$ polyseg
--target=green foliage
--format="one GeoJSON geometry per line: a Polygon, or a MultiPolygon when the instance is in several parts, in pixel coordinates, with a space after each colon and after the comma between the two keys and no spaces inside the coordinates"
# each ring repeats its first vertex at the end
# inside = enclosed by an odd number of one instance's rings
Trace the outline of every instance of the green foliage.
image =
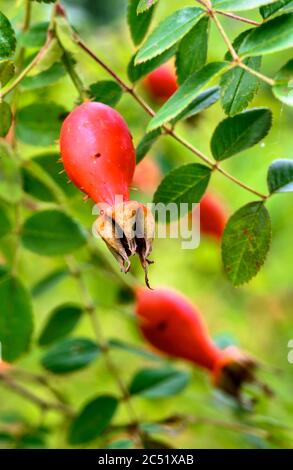
{"type": "Polygon", "coordinates": [[[38,48],[43,46],[46,40],[49,23],[47,22],[42,22],[40,23],[34,24],[33,26],[26,31],[21,34],[19,38],[19,42],[22,46],[27,47],[34,48],[38,48]]]}
{"type": "Polygon", "coordinates": [[[42,366],[49,371],[55,374],[67,374],[84,368],[91,364],[96,359],[100,353],[100,349],[95,342],[92,341],[85,338],[68,338],[54,344],[42,357],[42,366]]]}
{"type": "Polygon", "coordinates": [[[101,102],[112,107],[115,107],[121,99],[123,92],[120,86],[116,82],[109,80],[103,80],[105,81],[100,81],[93,84],[89,86],[89,92],[90,96],[94,101],[101,102]]]}
{"type": "Polygon", "coordinates": [[[222,10],[233,11],[237,11],[253,9],[273,2],[275,0],[212,0],[212,3],[215,8],[222,10]]]}
{"type": "Polygon", "coordinates": [[[220,161],[228,158],[247,149],[261,141],[269,132],[272,122],[272,114],[270,110],[265,108],[257,108],[245,111],[233,117],[225,118],[217,127],[212,137],[211,144],[211,148],[214,158],[218,161],[220,161]]]}
{"type": "Polygon", "coordinates": [[[187,386],[190,380],[190,375],[188,372],[180,371],[167,367],[168,368],[144,369],[140,370],[134,377],[129,389],[129,393],[132,395],[141,395],[148,398],[157,398],[175,395],[183,391],[187,386]]]}
{"type": "Polygon", "coordinates": [[[68,439],[71,445],[85,444],[97,438],[109,425],[114,416],[118,406],[118,401],[115,397],[107,395],[102,395],[89,402],[82,410],[72,423],[69,433],[68,439]]]}
{"type": "Polygon", "coordinates": [[[14,31],[9,21],[5,15],[1,12],[0,13],[0,60],[4,59],[9,58],[14,54],[16,46],[16,40],[14,31]]]}
{"type": "Polygon", "coordinates": [[[180,85],[191,75],[205,65],[207,57],[208,41],[209,18],[205,16],[197,23],[181,41],[179,45],[176,57],[176,66],[178,81],[180,85]]]}
{"type": "Polygon", "coordinates": [[[290,106],[293,106],[293,59],[292,59],[284,65],[276,75],[275,79],[277,83],[272,89],[275,96],[282,102],[290,106]]]}
{"type": "Polygon", "coordinates": [[[12,204],[17,202],[22,198],[21,174],[15,157],[9,145],[3,142],[0,142],[0,198],[4,201],[12,204]]]}
{"type": "Polygon", "coordinates": [[[177,49],[176,45],[166,51],[150,60],[146,62],[139,64],[135,64],[136,58],[137,53],[132,57],[130,61],[127,69],[128,77],[131,82],[135,82],[137,81],[163,64],[173,57],[177,49]]]}
{"type": "Polygon", "coordinates": [[[155,193],[153,201],[155,204],[160,203],[166,204],[173,203],[179,205],[182,203],[188,204],[188,210],[191,210],[193,203],[198,203],[206,191],[211,175],[211,170],[206,166],[200,164],[193,163],[184,165],[171,171],[163,180],[155,193]]]}
{"type": "Polygon", "coordinates": [[[207,65],[190,76],[172,97],[162,106],[157,114],[150,122],[148,126],[148,131],[154,130],[178,116],[182,112],[196,99],[206,86],[210,84],[212,80],[216,78],[219,74],[223,73],[226,66],[226,62],[215,62],[207,65]]]}
{"type": "Polygon", "coordinates": [[[188,7],[178,10],[160,23],[150,35],[143,46],[139,51],[134,62],[137,64],[147,61],[161,54],[175,44],[187,34],[199,20],[203,13],[202,9],[195,7],[188,7]]]}
{"type": "Polygon", "coordinates": [[[160,136],[161,135],[161,131],[160,129],[156,129],[156,130],[150,132],[145,135],[144,136],[139,143],[136,149],[136,163],[138,164],[144,157],[149,151],[154,144],[160,136]]]}
{"type": "Polygon", "coordinates": [[[272,15],[284,12],[289,12],[293,11],[293,1],[291,0],[278,0],[280,1],[275,1],[275,2],[266,6],[264,6],[260,8],[260,12],[263,18],[266,19],[272,15]]]}
{"type": "Polygon", "coordinates": [[[245,39],[239,50],[240,55],[245,57],[250,56],[255,56],[269,54],[287,49],[293,46],[293,13],[279,16],[252,30],[245,39]]]}
{"type": "Polygon", "coordinates": [[[66,115],[65,109],[61,106],[54,103],[42,103],[38,104],[32,104],[19,109],[16,115],[16,133],[18,138],[25,143],[36,146],[48,146],[53,144],[59,136],[61,125],[66,115]]]}
{"type": "Polygon", "coordinates": [[[220,96],[220,89],[218,86],[209,88],[197,96],[186,109],[170,122],[175,123],[181,120],[187,119],[195,115],[200,113],[214,104],[219,100],[220,96]]]}
{"type": "Polygon", "coordinates": [[[70,274],[69,270],[62,268],[64,269],[59,269],[55,270],[44,277],[42,278],[33,285],[31,292],[33,297],[37,297],[45,293],[55,287],[65,278],[70,274]]]}
{"type": "Polygon", "coordinates": [[[137,10],[138,5],[140,0],[128,0],[128,23],[130,30],[132,39],[135,45],[139,45],[142,41],[146,34],[149,28],[152,18],[154,11],[154,6],[151,6],[150,8],[138,15],[137,10]]]}
{"type": "Polygon", "coordinates": [[[273,161],[268,170],[268,185],[270,193],[279,192],[293,192],[293,160],[285,159],[279,159],[274,161],[273,161]]]}
{"type": "Polygon", "coordinates": [[[159,1],[157,0],[139,0],[139,1],[137,9],[137,13],[140,14],[149,9],[159,1]]]}
{"type": "Polygon", "coordinates": [[[9,217],[7,214],[6,210],[1,206],[0,207],[0,238],[4,237],[5,236],[11,231],[12,227],[12,225],[9,217]]]}
{"type": "Polygon", "coordinates": [[[40,255],[49,256],[66,255],[78,249],[86,243],[86,236],[85,232],[79,224],[65,213],[61,211],[53,209],[39,211],[39,212],[29,217],[25,222],[22,229],[22,242],[27,249],[40,255]]]}
{"type": "Polygon", "coordinates": [[[225,270],[228,277],[234,286],[238,286],[250,280],[257,274],[264,262],[270,247],[271,237],[271,221],[267,210],[264,206],[263,202],[252,202],[239,209],[229,220],[225,229],[222,242],[222,257],[225,270]]]}
{"type": "Polygon", "coordinates": [[[64,304],[54,309],[49,318],[46,324],[43,329],[39,338],[39,344],[42,346],[46,346],[60,339],[65,337],[71,333],[77,325],[81,317],[83,312],[82,308],[76,305],[72,304],[64,304]]]}
{"type": "Polygon", "coordinates": [[[23,354],[28,351],[30,344],[33,328],[33,321],[31,300],[29,294],[26,289],[18,279],[10,275],[5,275],[0,278],[0,292],[1,304],[0,327],[0,341],[2,348],[2,357],[4,361],[13,362],[23,354]]]}
{"type": "Polygon", "coordinates": [[[66,75],[65,69],[62,63],[56,62],[51,67],[40,73],[36,75],[32,76],[28,76],[23,80],[21,84],[22,88],[26,90],[30,90],[42,88],[50,86],[57,82],[66,75]]]}
{"type": "Polygon", "coordinates": [[[15,70],[14,62],[11,60],[4,60],[0,62],[0,87],[4,87],[12,78],[14,76],[15,70]]]}
{"type": "Polygon", "coordinates": [[[0,103],[0,137],[5,137],[7,134],[11,126],[12,122],[12,114],[10,106],[7,102],[4,102],[0,103]]]}

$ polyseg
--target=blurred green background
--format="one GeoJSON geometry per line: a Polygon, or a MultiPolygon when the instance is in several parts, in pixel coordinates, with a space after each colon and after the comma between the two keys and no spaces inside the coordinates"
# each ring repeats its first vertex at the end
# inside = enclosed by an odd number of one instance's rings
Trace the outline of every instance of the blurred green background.
{"type": "MultiPolygon", "coordinates": [[[[153,256],[155,263],[150,269],[151,284],[155,287],[161,285],[175,288],[189,297],[202,311],[214,338],[224,344],[236,344],[257,357],[264,365],[261,375],[276,394],[271,400],[262,399],[252,413],[241,412],[231,403],[213,390],[205,373],[192,369],[193,381],[181,395],[166,399],[134,398],[134,404],[143,423],[180,413],[205,419],[183,428],[177,427],[154,434],[175,448],[247,448],[292,447],[293,427],[292,423],[293,405],[293,364],[288,363],[288,341],[293,338],[292,313],[293,298],[292,277],[293,254],[292,249],[292,194],[279,194],[268,202],[273,225],[272,247],[268,259],[260,273],[249,284],[237,289],[230,285],[222,271],[220,247],[214,240],[204,237],[196,250],[182,250],[179,240],[155,240],[153,256]],[[256,430],[243,433],[244,424],[256,430]]],[[[126,67],[134,51],[126,23],[126,2],[121,0],[94,1],[86,0],[66,0],[66,5],[71,22],[79,30],[86,41],[116,72],[126,79],[126,67]]],[[[261,191],[266,192],[266,174],[269,163],[276,158],[292,158],[292,110],[275,100],[269,88],[264,83],[251,106],[269,106],[273,111],[274,121],[272,130],[263,143],[244,152],[238,157],[224,162],[223,166],[235,176],[261,191]]],[[[104,331],[108,338],[122,339],[133,344],[144,345],[137,329],[132,306],[115,277],[99,268],[101,261],[97,258],[94,263],[89,258],[87,250],[83,248],[77,255],[82,264],[90,291],[97,304],[104,331]]],[[[77,408],[99,393],[115,391],[115,385],[100,359],[86,370],[64,377],[54,377],[54,382],[77,408]]],[[[36,339],[50,311],[56,306],[67,301],[81,301],[73,278],[65,276],[55,287],[34,297],[35,333],[36,339]]],[[[208,155],[211,134],[224,115],[219,103],[202,114],[193,126],[181,124],[177,131],[208,155]]],[[[65,78],[49,88],[21,93],[20,106],[37,102],[57,102],[71,110],[76,102],[76,92],[69,79],[65,78]]],[[[63,260],[39,257],[22,248],[19,275],[30,289],[42,278],[53,271],[64,266],[63,260]]],[[[41,419],[39,411],[27,401],[1,388],[0,424],[8,420],[25,420],[32,426],[37,426],[41,419]]],[[[172,140],[164,136],[150,153],[164,171],[182,163],[194,161],[194,156],[172,140]]],[[[66,432],[59,416],[51,411],[43,420],[49,431],[32,437],[28,442],[20,442],[18,446],[66,447],[66,432]]],[[[209,189],[223,200],[231,213],[254,197],[220,175],[214,174],[209,189]]],[[[137,144],[144,133],[148,117],[129,96],[124,95],[117,108],[125,118],[137,144]]],[[[126,383],[140,367],[153,365],[151,361],[117,350],[112,353],[126,383]]],[[[79,51],[76,55],[78,73],[87,85],[109,76],[79,51]]],[[[76,216],[89,230],[94,220],[91,211],[91,203],[84,203],[78,191],[70,201],[76,216]]],[[[21,25],[23,10],[21,1],[0,0],[0,8],[17,28],[21,25]]],[[[290,57],[289,51],[276,56],[269,55],[264,59],[263,72],[272,77],[290,57]]],[[[19,362],[20,367],[33,371],[40,371],[39,360],[44,351],[34,344],[30,353],[19,362]]],[[[208,61],[220,60],[227,50],[212,26],[208,61]]],[[[195,3],[176,0],[169,2],[161,0],[156,13],[154,23],[178,8],[195,3]]],[[[19,151],[22,158],[27,159],[57,148],[32,147],[20,143],[19,151]]],[[[232,39],[247,27],[243,24],[222,18],[223,25],[232,39]]],[[[33,7],[33,21],[42,21],[49,17],[50,6],[36,3],[33,7]]],[[[3,260],[13,257],[9,237],[1,241],[0,255],[3,260]]],[[[92,337],[88,319],[84,317],[74,335],[92,337]]],[[[92,447],[104,446],[112,439],[108,437],[92,443],[92,447]]],[[[122,406],[115,420],[123,423],[127,418],[122,406]]],[[[188,364],[178,361],[177,368],[192,370],[188,364]]],[[[135,275],[143,277],[136,261],[133,268],[135,275]]],[[[107,248],[99,241],[95,241],[104,252],[107,248]]],[[[249,13],[247,17],[258,19],[258,15],[249,13]]]]}

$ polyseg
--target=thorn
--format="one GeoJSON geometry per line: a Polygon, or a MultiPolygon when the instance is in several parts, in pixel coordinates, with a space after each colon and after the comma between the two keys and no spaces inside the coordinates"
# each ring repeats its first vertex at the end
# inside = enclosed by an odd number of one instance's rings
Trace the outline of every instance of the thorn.
{"type": "Polygon", "coordinates": [[[65,170],[64,169],[58,172],[59,175],[65,173],[65,170]]]}
{"type": "Polygon", "coordinates": [[[71,184],[71,180],[69,180],[68,179],[67,184],[71,184]]]}
{"type": "Polygon", "coordinates": [[[88,201],[89,197],[90,196],[86,195],[83,197],[83,201],[86,202],[88,201]]]}
{"type": "Polygon", "coordinates": [[[61,158],[57,160],[57,163],[63,163],[63,162],[61,158]]]}

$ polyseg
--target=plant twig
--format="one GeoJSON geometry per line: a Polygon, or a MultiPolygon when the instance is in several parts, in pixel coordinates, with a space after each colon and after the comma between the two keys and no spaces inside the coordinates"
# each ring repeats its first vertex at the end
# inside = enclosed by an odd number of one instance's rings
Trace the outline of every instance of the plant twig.
{"type": "Polygon", "coordinates": [[[227,17],[238,21],[257,26],[261,25],[262,23],[256,21],[240,16],[233,13],[223,11],[219,10],[214,10],[215,12],[216,13],[227,17]]]}
{"type": "Polygon", "coordinates": [[[139,427],[139,422],[130,398],[127,387],[124,382],[116,365],[112,360],[109,350],[109,346],[107,341],[104,337],[99,319],[94,302],[85,283],[77,262],[73,256],[66,257],[66,261],[72,276],[75,278],[79,286],[81,294],[83,298],[84,306],[85,311],[88,313],[92,326],[97,342],[103,353],[106,366],[114,379],[120,391],[122,400],[127,408],[130,419],[135,423],[134,427],[136,434],[137,444],[143,448],[142,439],[139,427]]]}
{"type": "Polygon", "coordinates": [[[247,66],[244,62],[240,61],[238,65],[249,73],[257,77],[271,86],[273,86],[277,83],[276,82],[275,80],[270,78],[251,68],[247,66]]]}
{"type": "MultiPolygon", "coordinates": [[[[266,196],[243,183],[216,164],[199,150],[181,137],[173,130],[163,125],[163,130],[169,135],[189,150],[213,169],[216,170],[239,186],[251,193],[265,200],[266,196]]],[[[133,98],[151,117],[155,116],[155,113],[151,107],[139,96],[135,90],[127,85],[115,72],[111,70],[107,64],[103,61],[87,46],[84,43],[79,36],[75,32],[74,37],[75,43],[106,71],[117,81],[124,90],[130,94],[133,98]]]]}

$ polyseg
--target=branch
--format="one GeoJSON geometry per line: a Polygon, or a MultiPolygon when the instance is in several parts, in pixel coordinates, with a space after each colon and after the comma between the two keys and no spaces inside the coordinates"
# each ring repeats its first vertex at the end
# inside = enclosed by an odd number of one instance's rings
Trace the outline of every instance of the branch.
{"type": "Polygon", "coordinates": [[[219,10],[215,10],[214,9],[215,13],[220,14],[229,18],[242,22],[256,26],[258,26],[262,24],[262,23],[237,15],[233,13],[226,12],[219,10]]]}

